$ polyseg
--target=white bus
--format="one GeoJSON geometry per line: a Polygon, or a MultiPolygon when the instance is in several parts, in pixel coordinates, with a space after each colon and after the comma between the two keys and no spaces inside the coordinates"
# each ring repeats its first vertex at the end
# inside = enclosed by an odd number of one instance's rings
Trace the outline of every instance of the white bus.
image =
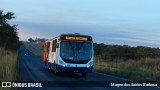
{"type": "Polygon", "coordinates": [[[91,73],[92,72],[93,64],[93,44],[92,37],[87,35],[75,34],[60,34],[60,35],[50,40],[48,40],[45,42],[44,53],[44,61],[47,68],[48,70],[53,69],[56,75],[59,73],[66,72],[78,72],[80,73],[85,77],[87,73],[91,73]]]}

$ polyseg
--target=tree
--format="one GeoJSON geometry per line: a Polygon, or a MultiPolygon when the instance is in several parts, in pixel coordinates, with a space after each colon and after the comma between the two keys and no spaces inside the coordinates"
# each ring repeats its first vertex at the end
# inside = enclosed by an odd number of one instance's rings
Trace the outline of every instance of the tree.
{"type": "Polygon", "coordinates": [[[120,46],[122,45],[109,45],[101,43],[101,44],[94,43],[94,51],[95,57],[100,59],[107,60],[111,60],[111,61],[119,59],[124,60],[134,59],[134,60],[148,57],[151,58],[155,58],[160,57],[160,49],[158,48],[154,48],[146,47],[142,46],[132,47],[126,45],[120,46]]]}
{"type": "Polygon", "coordinates": [[[19,44],[19,38],[17,34],[17,29],[18,31],[17,26],[18,25],[12,25],[12,26],[7,22],[10,20],[15,18],[14,13],[12,12],[7,12],[5,15],[1,9],[0,11],[0,47],[3,47],[9,49],[13,49],[18,48],[19,44]]]}
{"type": "Polygon", "coordinates": [[[28,41],[32,42],[35,41],[31,38],[29,38],[28,41]]]}

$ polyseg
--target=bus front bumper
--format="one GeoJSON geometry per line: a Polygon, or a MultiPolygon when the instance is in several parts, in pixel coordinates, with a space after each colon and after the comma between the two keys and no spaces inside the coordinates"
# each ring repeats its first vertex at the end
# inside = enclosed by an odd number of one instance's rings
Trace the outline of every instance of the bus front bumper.
{"type": "Polygon", "coordinates": [[[92,71],[93,66],[87,67],[69,67],[58,65],[57,70],[58,68],[58,72],[84,72],[91,73],[92,71]]]}

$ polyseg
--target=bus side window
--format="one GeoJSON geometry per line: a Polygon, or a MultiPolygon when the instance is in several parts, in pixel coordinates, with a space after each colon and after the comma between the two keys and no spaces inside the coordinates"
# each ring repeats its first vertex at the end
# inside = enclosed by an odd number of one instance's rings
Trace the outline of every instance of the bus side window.
{"type": "Polygon", "coordinates": [[[56,51],[57,39],[56,39],[54,43],[54,52],[56,52],[56,51]]]}
{"type": "Polygon", "coordinates": [[[57,40],[53,40],[52,47],[52,52],[55,52],[56,50],[56,48],[57,40]]]}
{"type": "Polygon", "coordinates": [[[52,42],[52,53],[54,50],[54,39],[52,42]]]}

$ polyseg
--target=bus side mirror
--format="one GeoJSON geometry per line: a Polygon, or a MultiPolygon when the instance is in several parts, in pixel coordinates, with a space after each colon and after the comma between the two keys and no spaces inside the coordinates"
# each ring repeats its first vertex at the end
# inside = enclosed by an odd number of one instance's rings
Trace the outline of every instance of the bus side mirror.
{"type": "Polygon", "coordinates": [[[56,46],[56,48],[59,48],[59,43],[57,43],[56,46]]]}

